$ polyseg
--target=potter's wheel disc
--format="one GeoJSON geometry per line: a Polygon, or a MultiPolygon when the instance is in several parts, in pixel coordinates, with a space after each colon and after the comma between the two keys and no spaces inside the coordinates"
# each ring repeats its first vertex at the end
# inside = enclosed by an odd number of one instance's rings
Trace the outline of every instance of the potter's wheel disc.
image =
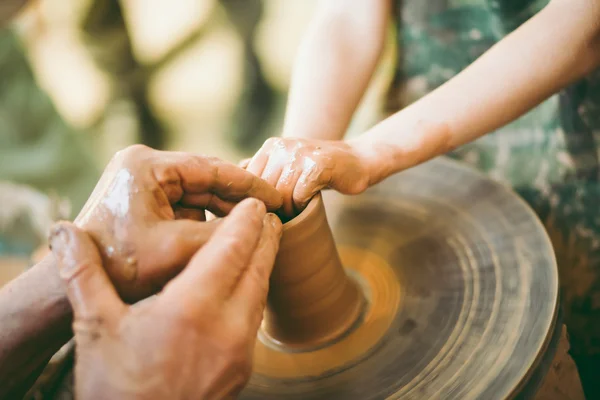
{"type": "Polygon", "coordinates": [[[325,208],[338,248],[347,248],[376,254],[387,263],[399,289],[398,305],[388,327],[371,349],[353,360],[319,375],[275,376],[255,371],[248,386],[242,393],[241,399],[374,399],[391,398],[414,399],[504,399],[516,396],[546,349],[555,322],[558,299],[558,275],[552,249],[543,227],[529,207],[509,189],[460,164],[445,158],[440,158],[392,177],[358,196],[343,196],[333,192],[324,193],[325,208]]]}

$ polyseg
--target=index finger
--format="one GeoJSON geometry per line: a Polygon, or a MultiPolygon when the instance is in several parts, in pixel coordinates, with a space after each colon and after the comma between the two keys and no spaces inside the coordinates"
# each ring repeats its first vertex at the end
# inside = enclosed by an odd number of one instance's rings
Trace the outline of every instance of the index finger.
{"type": "Polygon", "coordinates": [[[264,224],[259,242],[250,261],[249,265],[241,279],[239,284],[232,296],[231,300],[235,305],[236,309],[247,319],[246,324],[255,334],[258,329],[262,319],[262,315],[266,306],[269,287],[269,281],[274,266],[282,232],[282,224],[279,218],[273,214],[267,214],[264,219],[264,224]]]}
{"type": "Polygon", "coordinates": [[[181,184],[185,194],[196,194],[209,192],[214,194],[223,200],[236,202],[249,197],[255,198],[263,202],[269,210],[279,209],[283,202],[282,196],[274,187],[255,175],[236,165],[216,158],[183,153],[176,153],[170,162],[177,170],[181,180],[181,184]]]}
{"type": "Polygon", "coordinates": [[[263,204],[253,198],[243,201],[233,209],[229,216],[224,218],[219,226],[206,244],[195,254],[182,273],[168,284],[162,295],[163,299],[188,302],[186,305],[189,310],[197,309],[200,303],[197,299],[204,298],[219,299],[224,302],[231,296],[248,266],[253,253],[258,243],[266,210],[263,204]]]}

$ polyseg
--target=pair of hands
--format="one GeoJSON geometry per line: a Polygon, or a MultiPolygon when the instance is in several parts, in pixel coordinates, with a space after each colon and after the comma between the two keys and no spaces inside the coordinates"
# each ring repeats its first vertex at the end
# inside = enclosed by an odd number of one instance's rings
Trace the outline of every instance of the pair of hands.
{"type": "Polygon", "coordinates": [[[73,327],[77,349],[75,390],[78,397],[127,398],[223,398],[234,395],[244,386],[250,374],[252,352],[266,302],[270,275],[281,236],[281,221],[266,211],[279,209],[283,200],[274,187],[252,174],[234,165],[216,159],[182,153],[157,151],[141,146],[133,146],[119,153],[111,160],[93,193],[74,223],[60,222],[53,228],[50,238],[51,247],[74,314],[73,327]],[[205,209],[223,218],[206,222],[205,209]]]}
{"type": "Polygon", "coordinates": [[[262,202],[248,198],[234,208],[208,241],[192,258],[183,271],[166,285],[160,294],[132,306],[123,303],[102,266],[101,256],[90,236],[69,223],[57,224],[51,235],[51,245],[74,312],[74,330],[77,349],[76,376],[76,398],[91,398],[124,399],[187,398],[220,399],[237,395],[251,375],[253,349],[267,299],[268,284],[281,233],[281,223],[276,215],[268,214],[262,202]]]}
{"type": "Polygon", "coordinates": [[[250,376],[252,351],[266,302],[269,278],[278,248],[281,226],[280,219],[266,212],[283,208],[285,214],[292,216],[301,210],[317,191],[327,186],[347,194],[359,193],[368,187],[369,179],[365,163],[351,146],[342,142],[293,139],[270,139],[253,158],[244,163],[245,170],[217,159],[176,152],[160,152],[141,146],[133,146],[115,155],[74,224],[64,222],[57,225],[51,234],[51,245],[74,312],[74,329],[77,346],[76,392],[84,397],[101,391],[111,398],[144,398],[148,397],[175,398],[220,398],[237,394],[250,376]],[[223,218],[206,222],[205,210],[223,218]],[[132,307],[122,301],[132,303],[146,298],[132,307]]]}

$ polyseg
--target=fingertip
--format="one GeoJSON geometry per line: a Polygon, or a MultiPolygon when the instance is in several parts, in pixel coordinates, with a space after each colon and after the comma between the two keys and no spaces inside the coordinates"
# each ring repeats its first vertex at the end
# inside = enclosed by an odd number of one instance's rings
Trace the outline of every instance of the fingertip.
{"type": "Polygon", "coordinates": [[[293,198],[293,205],[294,211],[296,215],[300,214],[308,205],[309,201],[310,203],[310,198],[306,200],[306,197],[303,197],[299,198],[293,198]]]}
{"type": "Polygon", "coordinates": [[[266,212],[266,208],[265,203],[256,198],[251,197],[249,198],[244,200],[239,204],[245,204],[243,205],[249,209],[247,210],[252,210],[259,214],[265,214],[266,212]]]}
{"type": "Polygon", "coordinates": [[[279,209],[283,206],[284,202],[284,199],[283,194],[275,189],[273,189],[273,192],[272,197],[269,202],[268,201],[267,207],[269,211],[274,211],[279,209]]]}
{"type": "Polygon", "coordinates": [[[252,188],[248,194],[250,196],[259,199],[264,202],[268,210],[272,211],[280,208],[283,204],[283,195],[275,187],[265,180],[259,177],[254,177],[254,183],[252,188]]]}
{"type": "Polygon", "coordinates": [[[258,199],[250,197],[241,201],[238,205],[234,207],[227,218],[232,219],[230,218],[236,219],[241,217],[254,219],[257,222],[262,220],[267,211],[264,203],[258,199]]]}
{"type": "Polygon", "coordinates": [[[283,225],[279,217],[276,215],[272,213],[267,213],[264,218],[264,222],[265,226],[270,226],[276,236],[281,237],[282,231],[282,225],[283,225]]]}

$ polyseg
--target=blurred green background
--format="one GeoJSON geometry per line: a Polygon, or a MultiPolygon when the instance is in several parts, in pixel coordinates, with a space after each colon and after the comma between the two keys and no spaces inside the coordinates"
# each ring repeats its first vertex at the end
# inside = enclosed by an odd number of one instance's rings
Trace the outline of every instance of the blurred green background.
{"type": "MultiPolygon", "coordinates": [[[[234,162],[252,155],[268,137],[279,135],[295,54],[318,0],[289,1],[283,0],[41,0],[32,1],[10,27],[2,30],[0,39],[0,253],[27,253],[44,241],[46,231],[53,219],[74,217],[88,197],[104,166],[115,152],[133,143],[143,143],[158,149],[181,150],[216,156],[234,162]]],[[[392,71],[393,48],[390,44],[381,68],[362,104],[351,129],[354,133],[362,131],[379,118],[381,99],[392,71]]]]}

